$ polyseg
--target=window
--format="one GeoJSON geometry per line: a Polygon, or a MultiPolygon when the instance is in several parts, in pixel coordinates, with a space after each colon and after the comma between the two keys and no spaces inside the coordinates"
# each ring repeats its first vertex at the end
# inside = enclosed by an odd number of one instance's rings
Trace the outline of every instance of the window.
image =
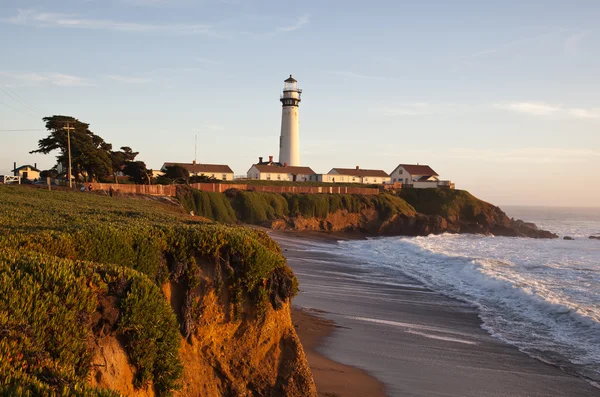
{"type": "Polygon", "coordinates": [[[281,178],[281,174],[277,174],[277,179],[280,180],[281,178]]]}
{"type": "Polygon", "coordinates": [[[271,174],[266,174],[266,179],[269,180],[271,179],[271,174]]]}
{"type": "Polygon", "coordinates": [[[226,174],[222,174],[222,180],[227,180],[227,175],[226,174]]]}
{"type": "Polygon", "coordinates": [[[404,169],[400,168],[398,173],[401,175],[403,174],[403,170],[404,169]]]}

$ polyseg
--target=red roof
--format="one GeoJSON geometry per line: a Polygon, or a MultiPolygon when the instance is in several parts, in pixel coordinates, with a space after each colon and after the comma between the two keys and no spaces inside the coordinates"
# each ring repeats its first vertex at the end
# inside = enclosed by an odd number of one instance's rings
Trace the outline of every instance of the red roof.
{"type": "Polygon", "coordinates": [[[309,167],[297,166],[284,166],[276,165],[276,163],[272,163],[271,165],[266,165],[256,164],[252,165],[262,173],[288,174],[303,174],[307,175],[314,174],[316,173],[309,167]]]}
{"type": "Polygon", "coordinates": [[[207,174],[218,173],[234,173],[228,165],[210,164],[204,164],[182,163],[166,162],[161,169],[163,170],[167,167],[171,166],[178,165],[187,169],[189,173],[195,174],[199,174],[203,173],[207,174]]]}
{"type": "Polygon", "coordinates": [[[427,165],[417,165],[403,164],[398,165],[402,167],[410,174],[415,175],[438,176],[439,176],[432,168],[427,165]]]}
{"type": "Polygon", "coordinates": [[[345,175],[363,177],[390,177],[385,171],[381,170],[358,169],[354,168],[334,168],[331,170],[336,172],[341,175],[345,175]]]}

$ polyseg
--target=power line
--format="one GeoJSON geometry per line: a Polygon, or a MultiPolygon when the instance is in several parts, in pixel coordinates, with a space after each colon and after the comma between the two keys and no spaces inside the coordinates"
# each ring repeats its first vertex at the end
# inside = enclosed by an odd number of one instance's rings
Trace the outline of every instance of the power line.
{"type": "Polygon", "coordinates": [[[35,129],[0,129],[0,132],[18,132],[35,131],[44,131],[46,130],[42,128],[39,128],[35,129]]]}
{"type": "Polygon", "coordinates": [[[33,118],[38,119],[38,117],[31,115],[33,114],[26,113],[13,107],[12,106],[5,103],[1,101],[0,100],[0,104],[4,105],[13,110],[25,115],[33,118]]]}
{"type": "Polygon", "coordinates": [[[14,100],[22,105],[32,112],[36,113],[41,112],[37,109],[36,109],[32,106],[28,105],[24,99],[22,101],[22,99],[19,95],[3,84],[0,83],[0,91],[4,92],[6,94],[14,100]]]}
{"type": "Polygon", "coordinates": [[[37,107],[26,100],[20,95],[9,87],[4,84],[0,83],[4,88],[12,93],[18,97],[22,100],[27,103],[29,103],[33,109],[37,109],[35,110],[41,112],[43,111],[37,107]]]}

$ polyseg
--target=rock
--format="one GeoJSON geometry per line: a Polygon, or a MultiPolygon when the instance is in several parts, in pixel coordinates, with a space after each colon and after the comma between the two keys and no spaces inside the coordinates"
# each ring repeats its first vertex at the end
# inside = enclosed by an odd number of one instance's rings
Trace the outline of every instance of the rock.
{"type": "Polygon", "coordinates": [[[593,239],[600,240],[600,236],[596,236],[592,235],[588,237],[590,238],[588,239],[593,239]]]}
{"type": "Polygon", "coordinates": [[[563,240],[574,240],[574,238],[569,236],[565,236],[564,235],[563,240]]]}

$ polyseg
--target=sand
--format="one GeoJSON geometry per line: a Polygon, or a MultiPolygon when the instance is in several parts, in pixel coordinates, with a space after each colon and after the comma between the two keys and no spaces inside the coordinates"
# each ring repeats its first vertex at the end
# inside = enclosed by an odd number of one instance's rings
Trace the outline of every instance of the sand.
{"type": "Polygon", "coordinates": [[[335,323],[335,328],[322,320],[312,320],[295,312],[300,337],[307,351],[309,363],[314,372],[317,386],[323,396],[377,396],[386,393],[390,396],[449,397],[580,397],[600,396],[600,390],[583,380],[526,355],[515,348],[490,335],[483,329],[476,308],[428,289],[414,280],[396,275],[391,277],[383,271],[367,267],[351,258],[336,254],[331,244],[343,236],[334,236],[285,232],[272,232],[271,236],[280,243],[291,267],[299,278],[301,292],[293,301],[297,307],[318,312],[321,318],[335,323]],[[357,373],[352,367],[364,370],[357,373]],[[377,378],[384,386],[375,381],[371,377],[377,378]]]}
{"type": "Polygon", "coordinates": [[[333,322],[322,318],[315,314],[299,308],[292,308],[292,319],[305,351],[317,388],[319,396],[328,397],[361,397],[365,396],[380,397],[386,396],[383,384],[362,370],[336,362],[319,353],[318,348],[324,344],[326,338],[337,328],[333,322]]]}

